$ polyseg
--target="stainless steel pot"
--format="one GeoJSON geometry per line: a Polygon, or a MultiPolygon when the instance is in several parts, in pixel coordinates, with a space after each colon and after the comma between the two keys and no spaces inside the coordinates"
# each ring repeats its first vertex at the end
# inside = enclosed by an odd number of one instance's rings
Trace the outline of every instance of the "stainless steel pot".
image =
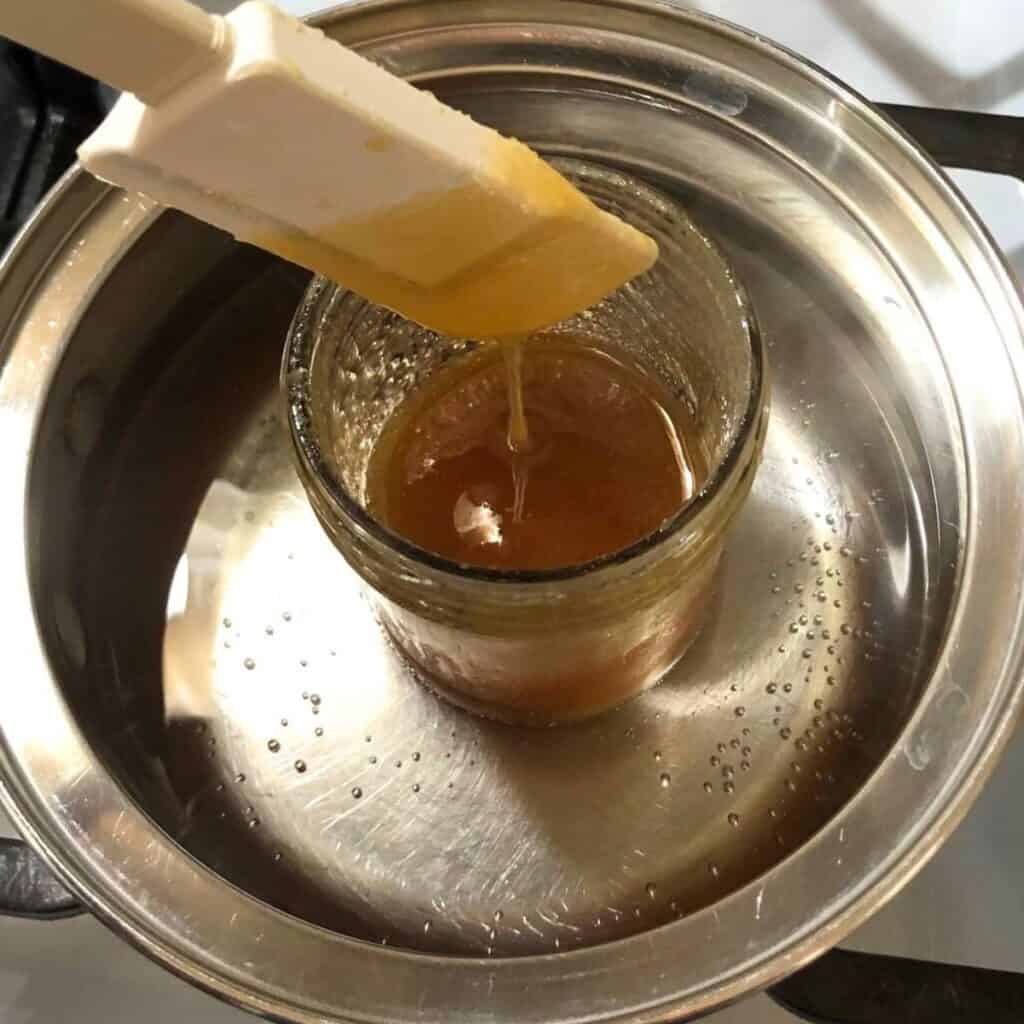
{"type": "Polygon", "coordinates": [[[739,268],[765,331],[776,391],[763,468],[726,556],[712,625],[669,681],[616,713],[564,731],[525,733],[463,715],[416,687],[380,635],[352,577],[321,535],[293,473],[275,380],[282,339],[306,276],[190,221],[72,172],[5,257],[0,282],[3,521],[6,680],[0,748],[3,800],[29,841],[96,913],[169,968],[238,1005],[293,1021],[660,1021],[698,1014],[778,980],[829,948],[903,884],[958,822],[991,769],[1021,703],[1024,422],[1020,299],[995,248],[941,171],[882,114],[819,71],[753,35],[662,2],[371,2],[344,7],[320,22],[335,36],[482,118],[551,152],[620,167],[680,196],[739,268]]]}

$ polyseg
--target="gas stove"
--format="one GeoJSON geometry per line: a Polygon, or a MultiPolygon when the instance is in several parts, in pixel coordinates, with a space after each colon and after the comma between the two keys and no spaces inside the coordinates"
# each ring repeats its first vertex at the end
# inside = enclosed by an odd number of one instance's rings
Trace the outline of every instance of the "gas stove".
{"type": "MultiPolygon", "coordinates": [[[[965,965],[1024,975],[1024,891],[1019,882],[1024,856],[1024,818],[1015,813],[1024,779],[1024,738],[1017,739],[963,825],[911,884],[842,945],[845,950],[915,960],[879,962],[892,969],[870,996],[872,1016],[829,1016],[829,1020],[888,1022],[976,1020],[985,1024],[1024,1019],[1024,1005],[1015,1016],[998,1016],[1007,1009],[938,1016],[933,999],[958,981],[947,965],[965,965]]],[[[749,0],[705,0],[692,6],[751,28],[807,56],[877,102],[1024,115],[1024,37],[1012,30],[1020,23],[1019,0],[904,0],[898,5],[879,0],[791,0],[786,4],[749,0]]],[[[138,1021],[159,1024],[189,1020],[210,1024],[241,1024],[251,1018],[196,991],[141,956],[88,915],[50,922],[0,918],[0,1023],[7,1024],[138,1021]]],[[[0,166],[0,209],[8,235],[65,163],[79,140],[100,116],[109,97],[46,67],[26,64],[23,55],[8,70],[7,88],[20,90],[22,118],[5,127],[7,166],[0,166]]],[[[1011,177],[956,170],[951,173],[1020,274],[1024,276],[1024,185],[1011,177]]],[[[768,996],[758,996],[707,1018],[713,1024],[786,1024],[799,1018],[768,996]]],[[[846,1001],[847,1010],[865,993],[847,992],[842,961],[832,960],[830,975],[806,975],[803,1007],[846,1001]]],[[[296,14],[309,13],[321,4],[292,0],[281,5],[296,14]]],[[[207,9],[224,11],[234,3],[206,2],[207,9]]],[[[0,836],[14,833],[0,815],[0,836]]],[[[999,974],[991,974],[994,993],[1001,991],[999,974]]],[[[779,994],[801,996],[796,988],[779,994]]]]}

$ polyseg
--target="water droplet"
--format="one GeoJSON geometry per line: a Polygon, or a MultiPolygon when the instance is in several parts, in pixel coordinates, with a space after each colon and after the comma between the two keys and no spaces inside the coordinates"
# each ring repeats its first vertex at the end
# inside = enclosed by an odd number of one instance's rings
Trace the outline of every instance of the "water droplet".
{"type": "Polygon", "coordinates": [[[749,770],[751,766],[749,760],[743,760],[740,764],[741,770],[745,772],[749,770]]]}
{"type": "Polygon", "coordinates": [[[238,773],[235,777],[235,782],[242,785],[246,780],[246,775],[243,773],[238,773]]]}
{"type": "Polygon", "coordinates": [[[287,727],[289,723],[287,718],[283,718],[279,721],[282,727],[287,727]]]}
{"type": "Polygon", "coordinates": [[[709,759],[709,762],[712,767],[718,767],[721,763],[721,759],[716,755],[712,755],[709,759]]]}
{"type": "Polygon", "coordinates": [[[323,736],[324,731],[322,727],[317,727],[314,731],[315,736],[319,737],[323,736]]]}
{"type": "Polygon", "coordinates": [[[351,793],[352,797],[356,799],[360,799],[362,797],[363,793],[362,789],[357,786],[352,788],[351,793]]]}
{"type": "Polygon", "coordinates": [[[662,759],[662,754],[660,750],[656,750],[653,754],[653,757],[656,762],[660,762],[662,759]]]}
{"type": "Polygon", "coordinates": [[[712,877],[717,879],[720,875],[720,870],[716,864],[712,863],[708,865],[708,870],[712,877]]]}
{"type": "Polygon", "coordinates": [[[250,829],[257,829],[260,825],[260,818],[252,818],[248,820],[247,824],[250,829]]]}
{"type": "Polygon", "coordinates": [[[294,767],[296,771],[301,774],[306,772],[307,768],[307,763],[303,760],[299,759],[294,762],[294,767]]]}
{"type": "Polygon", "coordinates": [[[671,783],[671,775],[668,773],[662,773],[659,777],[659,781],[662,788],[668,788],[671,783]]]}
{"type": "Polygon", "coordinates": [[[412,792],[415,794],[419,793],[421,788],[420,784],[416,783],[412,785],[412,792]]]}
{"type": "Polygon", "coordinates": [[[731,781],[726,781],[723,785],[723,791],[727,794],[732,794],[735,789],[735,784],[731,781]]]}
{"type": "Polygon", "coordinates": [[[279,851],[274,851],[272,858],[274,862],[280,862],[282,859],[282,853],[279,851]]]}
{"type": "Polygon", "coordinates": [[[746,712],[746,708],[743,706],[739,706],[735,709],[734,713],[736,717],[741,717],[745,716],[746,712]]]}
{"type": "Polygon", "coordinates": [[[499,909],[494,912],[493,917],[493,921],[497,923],[503,919],[504,915],[503,910],[499,909]]]}
{"type": "Polygon", "coordinates": [[[423,927],[423,931],[425,934],[430,932],[432,926],[430,920],[424,922],[423,927]]]}
{"type": "Polygon", "coordinates": [[[265,633],[270,636],[274,635],[274,627],[268,624],[265,628],[265,633]]]}
{"type": "Polygon", "coordinates": [[[740,823],[740,816],[734,812],[728,814],[727,818],[728,824],[734,828],[739,827],[740,823]]]}
{"type": "Polygon", "coordinates": [[[285,610],[282,614],[282,619],[286,622],[290,622],[292,618],[291,612],[285,610]]]}
{"type": "Polygon", "coordinates": [[[270,739],[267,744],[269,750],[274,753],[278,752],[280,749],[280,742],[276,739],[270,739]]]}
{"type": "Polygon", "coordinates": [[[232,628],[232,620],[226,616],[222,621],[225,628],[232,628]]]}
{"type": "Polygon", "coordinates": [[[321,704],[321,698],[319,694],[313,693],[309,697],[310,702],[313,706],[317,706],[321,704]]]}
{"type": "Polygon", "coordinates": [[[415,762],[419,762],[421,759],[421,755],[419,751],[412,753],[412,760],[415,762]]]}
{"type": "Polygon", "coordinates": [[[254,659],[250,657],[244,658],[243,664],[246,669],[251,671],[256,667],[256,663],[254,659]]]}
{"type": "Polygon", "coordinates": [[[373,738],[372,739],[372,735],[366,735],[363,740],[367,743],[371,743],[373,738]]]}
{"type": "Polygon", "coordinates": [[[705,792],[709,794],[713,793],[714,788],[712,783],[709,781],[705,781],[703,784],[703,788],[705,792]]]}
{"type": "Polygon", "coordinates": [[[787,740],[791,737],[792,733],[790,728],[785,727],[780,730],[780,735],[783,740],[787,740]]]}
{"type": "Polygon", "coordinates": [[[656,898],[657,890],[656,884],[652,882],[648,882],[645,887],[646,892],[648,897],[652,900],[656,898]]]}
{"type": "Polygon", "coordinates": [[[772,694],[776,693],[777,689],[777,684],[773,682],[766,685],[766,691],[768,694],[772,694]]]}

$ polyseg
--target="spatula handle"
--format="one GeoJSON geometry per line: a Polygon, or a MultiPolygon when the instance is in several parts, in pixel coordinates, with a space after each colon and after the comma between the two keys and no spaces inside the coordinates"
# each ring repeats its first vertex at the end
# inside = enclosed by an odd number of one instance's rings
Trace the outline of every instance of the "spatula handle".
{"type": "Polygon", "coordinates": [[[143,103],[156,104],[181,83],[219,61],[226,33],[224,21],[183,0],[1,0],[0,5],[0,33],[117,88],[134,93],[143,103]]]}

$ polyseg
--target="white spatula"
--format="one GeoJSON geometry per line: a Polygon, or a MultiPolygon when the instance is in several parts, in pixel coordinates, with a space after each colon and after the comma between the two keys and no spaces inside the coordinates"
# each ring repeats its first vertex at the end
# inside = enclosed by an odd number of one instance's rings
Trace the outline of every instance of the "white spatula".
{"type": "Polygon", "coordinates": [[[82,163],[98,177],[141,192],[329,277],[432,328],[458,335],[489,337],[529,332],[584,309],[649,267],[658,255],[654,241],[597,207],[525,146],[489,130],[264,2],[246,2],[223,18],[206,14],[184,0],[0,0],[0,32],[125,91],[108,118],[78,151],[82,163]]]}

